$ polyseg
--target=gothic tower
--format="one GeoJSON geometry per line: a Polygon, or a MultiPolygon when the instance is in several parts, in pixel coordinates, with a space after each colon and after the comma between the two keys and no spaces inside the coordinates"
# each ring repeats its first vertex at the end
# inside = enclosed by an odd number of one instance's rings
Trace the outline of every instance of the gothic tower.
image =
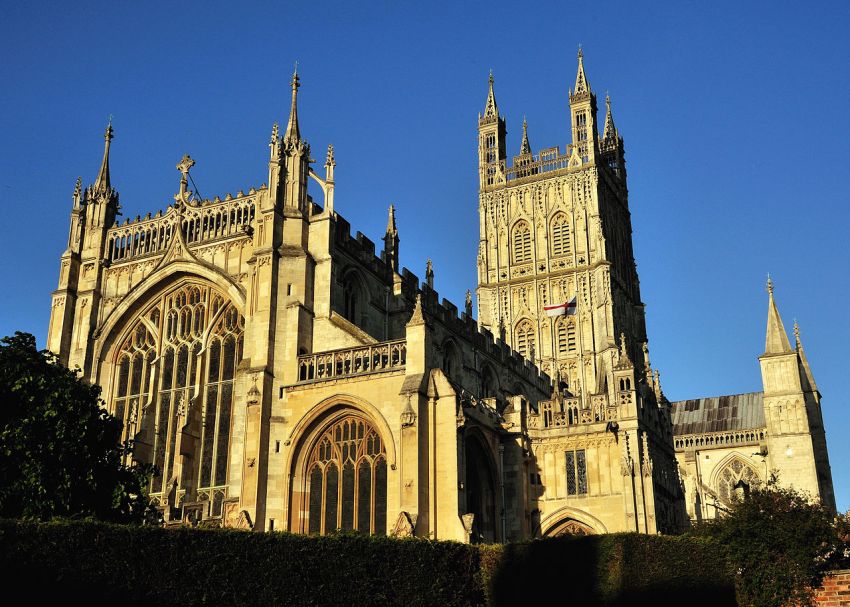
{"type": "MultiPolygon", "coordinates": [[[[614,125],[609,98],[606,102],[605,130],[601,139],[597,130],[597,102],[584,68],[583,54],[580,50],[574,89],[568,93],[572,141],[563,154],[557,146],[532,153],[525,120],[521,147],[511,166],[506,166],[504,148],[505,122],[496,105],[491,74],[484,114],[479,120],[480,238],[478,261],[478,290],[479,322],[559,381],[559,389],[552,413],[567,415],[564,425],[610,421],[620,430],[617,440],[624,475],[631,476],[632,456],[650,452],[657,471],[639,487],[628,481],[623,488],[632,518],[621,527],[640,531],[671,530],[682,521],[678,507],[681,492],[676,475],[667,402],[649,365],[645,318],[633,253],[622,138],[614,125]],[[568,314],[553,316],[551,308],[574,300],[568,314]]],[[[594,427],[605,433],[605,423],[594,427]]]]}
{"type": "Polygon", "coordinates": [[[767,426],[768,468],[779,472],[780,483],[818,496],[826,507],[835,510],[835,501],[820,402],[821,397],[802,346],[798,324],[794,324],[795,348],[791,346],[775,302],[773,282],[768,278],[769,296],[765,351],[759,358],[762,373],[765,419],[767,426]]]}

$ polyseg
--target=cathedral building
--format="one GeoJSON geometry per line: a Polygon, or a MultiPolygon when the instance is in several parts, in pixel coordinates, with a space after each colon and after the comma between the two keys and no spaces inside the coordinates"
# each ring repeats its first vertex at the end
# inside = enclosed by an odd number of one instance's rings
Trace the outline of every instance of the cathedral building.
{"type": "Polygon", "coordinates": [[[767,349],[761,358],[764,392],[669,403],[650,364],[645,318],[632,247],[623,140],[615,126],[609,99],[600,136],[596,102],[579,53],[578,73],[569,97],[572,144],[532,152],[525,123],[520,153],[507,164],[506,121],[497,106],[492,75],[483,115],[479,116],[479,233],[477,315],[469,291],[462,310],[436,293],[430,260],[423,280],[399,265],[400,237],[391,205],[380,251],[334,209],[334,149],[328,145],[322,176],[311,165],[311,147],[301,133],[298,114],[299,76],[293,75],[290,114],[283,134],[275,123],[270,139],[267,182],[245,192],[202,200],[190,190],[192,160],[187,154],[177,166],[181,178],[173,203],[166,210],[118,223],[119,197],[110,177],[111,124],[106,131],[102,164],[93,185],[83,189],[79,179],[73,195],[68,246],[60,260],[59,288],[53,293],[48,345],[68,367],[79,366],[87,380],[102,386],[107,408],[123,422],[134,460],[156,465],[149,493],[168,525],[197,524],[321,534],[339,530],[475,542],[509,541],[541,536],[614,532],[674,533],[694,519],[715,516],[734,496],[779,469],[780,480],[805,489],[834,507],[818,391],[799,339],[792,349],[770,292],[767,349]],[[307,194],[308,179],[321,186],[321,201],[307,194]]]}

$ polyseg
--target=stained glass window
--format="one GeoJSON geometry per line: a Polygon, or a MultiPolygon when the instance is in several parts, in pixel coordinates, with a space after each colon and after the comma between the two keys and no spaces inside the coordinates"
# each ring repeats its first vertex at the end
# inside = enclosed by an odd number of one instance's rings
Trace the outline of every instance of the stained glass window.
{"type": "Polygon", "coordinates": [[[312,534],[325,534],[339,529],[354,530],[382,535],[386,533],[387,486],[386,454],[383,442],[374,427],[362,417],[350,415],[335,422],[326,429],[309,455],[307,464],[309,489],[307,531],[312,534]]]}

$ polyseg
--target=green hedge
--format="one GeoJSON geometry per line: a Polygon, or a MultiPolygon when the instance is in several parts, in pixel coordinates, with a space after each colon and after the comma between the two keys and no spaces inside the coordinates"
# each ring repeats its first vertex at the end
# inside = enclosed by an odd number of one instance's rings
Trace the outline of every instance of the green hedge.
{"type": "Polygon", "coordinates": [[[9,583],[26,588],[30,601],[60,592],[98,603],[112,602],[116,605],[295,605],[440,605],[529,605],[553,603],[580,606],[633,604],[636,599],[650,601],[654,605],[735,605],[733,586],[720,550],[708,540],[628,534],[539,540],[526,543],[477,547],[456,543],[346,535],[323,537],[208,529],[133,527],[91,522],[36,523],[0,520],[0,569],[9,583]]]}

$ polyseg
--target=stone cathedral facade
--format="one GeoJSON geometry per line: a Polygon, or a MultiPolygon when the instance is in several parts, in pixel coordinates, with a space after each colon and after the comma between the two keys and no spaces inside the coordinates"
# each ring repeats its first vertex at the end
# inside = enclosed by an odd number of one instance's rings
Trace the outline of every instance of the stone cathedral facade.
{"type": "Polygon", "coordinates": [[[669,403],[650,364],[644,312],[632,248],[623,141],[614,125],[609,100],[601,136],[597,124],[597,106],[579,54],[578,75],[569,96],[572,144],[532,153],[525,124],[520,153],[507,164],[506,123],[496,103],[492,75],[484,113],[479,118],[480,219],[476,321],[469,291],[462,310],[436,293],[430,261],[423,280],[399,265],[400,240],[392,206],[381,248],[350,226],[334,207],[334,150],[328,145],[322,176],[312,166],[310,145],[300,132],[297,98],[299,78],[293,75],[290,113],[284,133],[272,127],[267,182],[238,194],[201,200],[190,190],[192,160],[187,154],[177,166],[181,178],[173,203],[165,211],[119,222],[120,202],[110,176],[111,125],[106,129],[103,161],[93,185],[74,189],[68,246],[61,256],[59,286],[53,295],[47,345],[66,366],[80,366],[86,379],[101,386],[108,409],[122,421],[135,459],[156,465],[149,492],[167,524],[219,525],[320,534],[338,529],[475,542],[505,541],[566,533],[677,532],[691,519],[716,515],[719,506],[778,468],[784,480],[834,503],[818,393],[800,342],[791,348],[771,293],[763,393],[669,403]],[[542,308],[576,297],[576,314],[548,318],[542,308]],[[307,194],[310,178],[321,186],[321,202],[307,194]]]}

